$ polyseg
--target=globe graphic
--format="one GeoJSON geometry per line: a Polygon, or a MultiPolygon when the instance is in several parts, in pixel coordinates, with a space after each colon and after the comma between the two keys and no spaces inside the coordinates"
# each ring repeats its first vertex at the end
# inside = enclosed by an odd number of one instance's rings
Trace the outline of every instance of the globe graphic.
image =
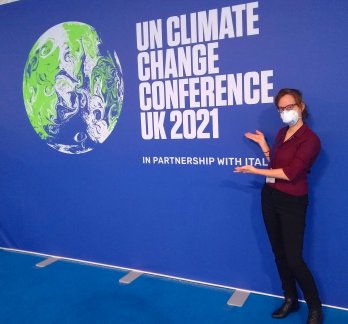
{"type": "Polygon", "coordinates": [[[38,135],[43,140],[51,147],[63,153],[78,154],[91,151],[99,144],[104,142],[114,129],[121,112],[123,100],[124,90],[121,66],[116,52],[111,52],[102,53],[101,48],[102,42],[94,28],[84,23],[78,22],[64,22],[49,29],[37,40],[30,52],[25,67],[23,81],[23,93],[25,108],[31,124],[38,135]]]}

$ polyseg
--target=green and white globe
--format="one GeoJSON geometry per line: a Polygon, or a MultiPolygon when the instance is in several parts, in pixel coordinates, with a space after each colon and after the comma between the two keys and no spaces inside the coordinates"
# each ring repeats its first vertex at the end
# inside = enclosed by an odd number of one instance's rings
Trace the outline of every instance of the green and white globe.
{"type": "Polygon", "coordinates": [[[90,151],[99,144],[104,142],[114,129],[122,109],[124,90],[121,65],[115,50],[112,54],[108,51],[102,54],[101,47],[102,42],[94,28],[84,23],[78,22],[64,22],[49,29],[37,40],[30,52],[25,67],[23,81],[23,92],[25,107],[31,124],[38,135],[51,147],[63,153],[75,154],[84,153],[90,151]]]}

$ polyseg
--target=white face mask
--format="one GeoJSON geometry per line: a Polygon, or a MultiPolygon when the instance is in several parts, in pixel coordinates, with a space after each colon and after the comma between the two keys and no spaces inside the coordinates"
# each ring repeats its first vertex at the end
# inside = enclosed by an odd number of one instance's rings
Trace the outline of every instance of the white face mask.
{"type": "Polygon", "coordinates": [[[298,112],[294,110],[289,110],[291,111],[282,111],[280,114],[280,118],[281,116],[282,121],[290,126],[291,126],[295,125],[298,121],[300,117],[299,116],[298,112]]]}

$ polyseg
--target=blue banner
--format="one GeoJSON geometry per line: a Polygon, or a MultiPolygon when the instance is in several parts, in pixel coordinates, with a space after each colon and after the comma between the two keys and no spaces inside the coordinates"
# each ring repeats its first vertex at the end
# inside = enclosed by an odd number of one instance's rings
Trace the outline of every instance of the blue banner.
{"type": "Polygon", "coordinates": [[[1,159],[0,246],[109,264],[278,295],[282,294],[261,214],[259,193],[265,178],[233,173],[234,167],[247,164],[267,169],[267,161],[258,146],[246,139],[244,132],[262,130],[271,145],[279,128],[283,126],[273,103],[274,96],[281,87],[301,88],[310,114],[308,123],[321,139],[322,151],[310,175],[310,204],[306,227],[305,256],[318,281],[322,302],[348,308],[344,284],[348,258],[343,248],[347,245],[347,205],[345,201],[347,146],[346,136],[347,102],[348,3],[344,1],[251,1],[112,1],[90,1],[64,0],[57,2],[28,0],[0,6],[0,63],[1,67],[0,88],[0,145],[1,159]]]}

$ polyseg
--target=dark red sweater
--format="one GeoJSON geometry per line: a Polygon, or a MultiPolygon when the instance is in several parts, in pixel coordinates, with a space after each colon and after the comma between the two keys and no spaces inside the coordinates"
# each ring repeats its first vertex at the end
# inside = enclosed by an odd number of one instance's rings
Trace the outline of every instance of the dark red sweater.
{"type": "Polygon", "coordinates": [[[288,127],[281,128],[276,137],[270,153],[271,160],[268,167],[274,169],[282,168],[285,174],[289,179],[290,181],[278,179],[275,180],[275,183],[268,183],[269,186],[283,192],[293,195],[298,196],[307,194],[308,188],[307,174],[318,155],[321,147],[319,137],[304,123],[295,133],[291,138],[284,142],[284,138],[286,134],[288,127]]]}

